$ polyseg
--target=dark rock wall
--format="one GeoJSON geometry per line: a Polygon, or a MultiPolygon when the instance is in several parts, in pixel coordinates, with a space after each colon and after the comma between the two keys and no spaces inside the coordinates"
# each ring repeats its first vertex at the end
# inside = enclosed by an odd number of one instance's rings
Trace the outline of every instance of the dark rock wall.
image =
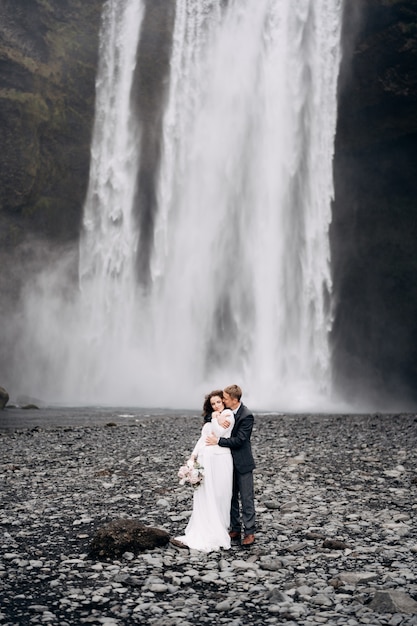
{"type": "Polygon", "coordinates": [[[64,240],[78,236],[82,205],[88,180],[90,143],[94,108],[95,80],[102,0],[0,0],[0,248],[16,247],[28,232],[38,232],[47,237],[64,240]]]}
{"type": "Polygon", "coordinates": [[[333,270],[336,303],[333,342],[335,381],[349,399],[371,398],[374,405],[386,406],[386,396],[393,396],[396,400],[417,399],[417,52],[417,5],[416,1],[345,0],[344,35],[343,39],[344,57],[339,84],[339,106],[335,162],[335,197],[331,235],[333,270]]]}

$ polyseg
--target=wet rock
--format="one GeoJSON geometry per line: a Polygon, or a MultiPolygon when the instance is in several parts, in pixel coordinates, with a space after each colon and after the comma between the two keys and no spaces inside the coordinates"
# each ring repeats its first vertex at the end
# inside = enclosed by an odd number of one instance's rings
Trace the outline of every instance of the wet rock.
{"type": "Polygon", "coordinates": [[[327,595],[323,593],[321,593],[311,598],[311,602],[316,605],[321,606],[329,607],[333,605],[331,598],[327,595]]]}
{"type": "Polygon", "coordinates": [[[167,532],[157,528],[147,526],[135,520],[129,519],[119,519],[111,522],[98,530],[90,545],[90,554],[91,558],[104,559],[113,559],[118,558],[127,553],[131,553],[136,554],[143,551],[166,545],[171,537],[167,532]]]}
{"type": "Polygon", "coordinates": [[[403,592],[394,590],[388,590],[384,591],[377,591],[369,606],[374,611],[380,613],[394,613],[417,614],[417,602],[403,592]]]}
{"type": "Polygon", "coordinates": [[[270,603],[275,604],[279,604],[284,603],[293,602],[292,598],[291,598],[286,594],[281,591],[277,588],[274,588],[270,590],[265,594],[266,599],[269,600],[270,603]]]}
{"type": "Polygon", "coordinates": [[[9,400],[9,395],[5,388],[4,388],[0,386],[0,410],[4,409],[7,404],[9,400]]]}
{"type": "Polygon", "coordinates": [[[338,579],[344,583],[351,585],[356,585],[360,583],[367,583],[378,579],[378,573],[374,572],[343,572],[338,575],[338,579]]]}
{"type": "Polygon", "coordinates": [[[327,539],[323,542],[323,547],[325,548],[337,550],[343,550],[349,548],[350,546],[344,542],[339,540],[327,539]]]}
{"type": "Polygon", "coordinates": [[[317,540],[325,540],[325,535],[321,534],[323,533],[313,532],[306,532],[304,536],[305,536],[306,539],[317,540]]]}
{"type": "Polygon", "coordinates": [[[274,510],[275,509],[280,509],[281,506],[279,502],[275,501],[272,501],[268,500],[270,501],[265,501],[265,503],[264,503],[266,508],[274,510]]]}
{"type": "Polygon", "coordinates": [[[282,513],[288,513],[293,512],[299,510],[299,507],[296,501],[291,501],[283,504],[280,509],[282,513]]]}
{"type": "Polygon", "coordinates": [[[306,454],[302,453],[298,455],[289,459],[288,460],[288,464],[291,465],[296,465],[301,464],[305,462],[305,455],[306,454]]]}

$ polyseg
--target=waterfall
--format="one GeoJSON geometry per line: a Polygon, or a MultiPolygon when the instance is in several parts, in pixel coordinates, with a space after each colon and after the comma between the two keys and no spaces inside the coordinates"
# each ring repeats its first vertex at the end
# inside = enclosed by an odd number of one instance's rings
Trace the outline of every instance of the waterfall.
{"type": "Polygon", "coordinates": [[[161,407],[198,407],[206,391],[235,382],[243,387],[246,401],[254,408],[278,410],[325,410],[331,403],[331,358],[328,340],[332,322],[332,292],[328,233],[333,192],[332,165],[336,119],[336,89],[339,66],[342,0],[177,0],[170,58],[169,86],[160,126],[158,162],[154,164],[152,214],[144,217],[140,201],[146,121],[137,115],[132,97],[142,25],[149,7],[136,0],[107,0],[104,7],[96,91],[96,108],[89,187],[85,205],[79,258],[80,292],[63,318],[67,326],[66,349],[56,350],[59,360],[48,359],[50,375],[61,380],[59,400],[161,407]]]}
{"type": "Polygon", "coordinates": [[[331,393],[331,362],[328,339],[331,322],[331,284],[328,230],[331,217],[333,145],[336,119],[336,90],[339,61],[341,2],[322,0],[242,0],[225,3],[220,0],[177,0],[170,69],[170,88],[162,125],[162,154],[156,191],[158,207],[149,246],[150,284],[142,290],[134,270],[139,234],[132,215],[141,131],[133,115],[129,97],[142,16],[137,2],[107,2],[97,87],[97,103],[90,184],[85,210],[80,266],[86,351],[84,358],[88,391],[98,398],[139,403],[189,406],[211,387],[238,381],[255,404],[289,409],[325,405],[331,393]]]}
{"type": "Polygon", "coordinates": [[[159,192],[160,207],[155,231],[153,316],[159,359],[165,350],[174,356],[172,375],[187,373],[185,380],[216,384],[239,380],[257,402],[288,408],[323,404],[329,396],[331,376],[328,337],[331,326],[331,282],[328,232],[331,216],[333,147],[336,118],[336,88],[338,75],[341,2],[321,0],[252,0],[224,3],[214,0],[199,3],[178,0],[171,69],[171,92],[164,123],[164,151],[159,192]]]}
{"type": "Polygon", "coordinates": [[[68,374],[70,383],[74,381],[82,396],[91,401],[110,400],[109,390],[117,390],[118,379],[126,365],[126,351],[133,340],[136,311],[135,256],[138,238],[132,208],[135,191],[134,183],[139,162],[140,129],[132,110],[131,101],[132,80],[136,64],[136,56],[144,10],[143,4],[137,0],[109,0],[104,4],[100,37],[99,64],[96,82],[96,105],[91,154],[90,178],[84,210],[83,229],[80,242],[80,288],[78,341],[72,354],[76,360],[68,374]],[[83,367],[80,373],[80,358],[83,367]]]}

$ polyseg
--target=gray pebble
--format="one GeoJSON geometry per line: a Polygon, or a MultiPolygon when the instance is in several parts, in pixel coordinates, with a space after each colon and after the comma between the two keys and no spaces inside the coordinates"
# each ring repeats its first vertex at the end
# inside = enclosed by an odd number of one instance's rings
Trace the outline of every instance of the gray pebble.
{"type": "Polygon", "coordinates": [[[96,562],[89,559],[89,544],[96,528],[115,518],[128,517],[168,531],[173,536],[182,534],[192,509],[192,489],[179,485],[176,472],[195,441],[201,426],[199,418],[175,415],[176,431],[172,432],[172,416],[153,417],[134,425],[48,428],[10,432],[0,436],[0,470],[4,503],[0,513],[0,523],[3,530],[0,575],[5,600],[1,608],[1,624],[32,623],[70,624],[87,623],[111,625],[133,623],[167,626],[194,624],[263,625],[285,623],[289,626],[304,624],[417,626],[417,616],[409,612],[417,595],[417,533],[410,482],[417,460],[417,438],[414,416],[257,416],[252,440],[257,466],[254,476],[258,526],[255,545],[247,551],[238,546],[208,555],[169,545],[139,555],[127,550],[118,562],[96,562]],[[332,546],[346,544],[347,549],[323,548],[324,539],[332,546]]]}

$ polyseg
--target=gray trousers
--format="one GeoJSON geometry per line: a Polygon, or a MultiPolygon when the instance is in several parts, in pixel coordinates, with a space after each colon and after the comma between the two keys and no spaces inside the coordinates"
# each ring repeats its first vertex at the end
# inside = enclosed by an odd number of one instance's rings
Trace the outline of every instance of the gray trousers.
{"type": "Polygon", "coordinates": [[[232,531],[240,532],[241,524],[239,506],[239,496],[240,496],[244,534],[246,535],[255,533],[255,511],[254,496],[253,475],[252,471],[242,474],[234,470],[233,477],[233,489],[231,507],[231,520],[230,525],[232,531]]]}

